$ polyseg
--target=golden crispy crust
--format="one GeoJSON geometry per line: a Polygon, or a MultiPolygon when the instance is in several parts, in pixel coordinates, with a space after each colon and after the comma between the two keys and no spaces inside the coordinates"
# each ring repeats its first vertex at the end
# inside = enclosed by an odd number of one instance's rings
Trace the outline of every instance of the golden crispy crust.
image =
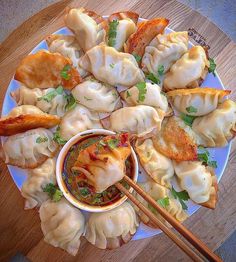
{"type": "Polygon", "coordinates": [[[24,84],[30,88],[39,88],[43,89],[51,87],[57,87],[61,85],[66,89],[70,90],[83,81],[77,70],[73,67],[70,59],[63,56],[57,53],[52,53],[45,51],[40,51],[35,54],[31,54],[25,57],[17,68],[14,78],[24,84]],[[71,65],[67,72],[69,76],[70,76],[68,80],[64,79],[61,75],[62,69],[67,65],[71,65]]]}
{"type": "MultiPolygon", "coordinates": [[[[164,119],[161,130],[153,139],[154,147],[161,153],[167,157],[173,160],[180,161],[197,160],[197,146],[192,136],[185,131],[179,124],[176,117],[169,117],[164,119]]],[[[178,120],[181,121],[181,119],[178,120]]]]}
{"type": "Polygon", "coordinates": [[[212,184],[214,188],[214,192],[211,193],[210,198],[207,202],[199,204],[201,205],[208,208],[213,209],[215,209],[218,198],[217,196],[218,188],[217,179],[215,175],[214,169],[209,167],[212,178],[212,184]]]}
{"type": "Polygon", "coordinates": [[[223,97],[230,94],[232,92],[229,90],[220,90],[213,88],[203,87],[205,88],[197,87],[199,88],[187,89],[178,89],[167,92],[167,94],[170,98],[171,97],[178,95],[182,95],[197,94],[212,94],[214,95],[219,94],[219,95],[222,99],[223,97]]]}
{"type": "Polygon", "coordinates": [[[150,20],[142,22],[138,25],[138,28],[136,32],[129,37],[124,47],[126,53],[133,53],[142,57],[144,53],[145,49],[145,48],[156,35],[159,34],[163,33],[164,30],[170,21],[165,18],[155,18],[150,20]]]}
{"type": "Polygon", "coordinates": [[[127,18],[131,19],[136,24],[137,24],[139,16],[140,15],[136,13],[131,11],[119,11],[121,12],[114,13],[109,16],[108,21],[111,22],[114,20],[121,20],[127,18]]]}
{"type": "Polygon", "coordinates": [[[10,117],[5,119],[1,119],[0,122],[0,136],[8,136],[27,131],[28,130],[38,128],[40,127],[45,128],[51,128],[59,124],[60,122],[60,118],[56,116],[47,114],[38,115],[30,114],[24,114],[26,115],[22,115],[15,117],[10,117]]]}

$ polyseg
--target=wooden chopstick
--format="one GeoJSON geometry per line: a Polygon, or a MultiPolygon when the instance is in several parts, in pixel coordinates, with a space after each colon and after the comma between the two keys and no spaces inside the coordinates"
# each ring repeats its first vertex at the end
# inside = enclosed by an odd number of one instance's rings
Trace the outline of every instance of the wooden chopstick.
{"type": "Polygon", "coordinates": [[[121,184],[119,182],[114,185],[129,198],[136,206],[148,216],[153,223],[157,226],[170,238],[194,261],[198,262],[201,261],[201,262],[204,261],[201,257],[194,252],[186,243],[171,231],[164,223],[157,219],[155,215],[149,210],[139,201],[121,184]]]}
{"type": "MultiPolygon", "coordinates": [[[[178,221],[167,212],[166,210],[156,203],[156,201],[149,196],[146,192],[135,183],[127,176],[124,176],[125,181],[132,187],[135,189],[137,193],[141,195],[148,203],[152,205],[165,220],[169,223],[185,238],[205,257],[210,261],[222,261],[219,257],[214,254],[207,246],[190,231],[185,227],[178,221]]],[[[128,198],[137,205],[138,204],[140,209],[156,224],[156,221],[153,221],[153,217],[154,215],[155,219],[159,221],[152,212],[151,212],[138,201],[137,199],[133,197],[133,195],[129,193],[129,191],[124,188],[120,183],[116,183],[117,188],[127,195],[128,198]],[[141,209],[140,204],[148,211],[147,213],[141,209]]],[[[164,233],[166,232],[159,226],[164,233]]]]}

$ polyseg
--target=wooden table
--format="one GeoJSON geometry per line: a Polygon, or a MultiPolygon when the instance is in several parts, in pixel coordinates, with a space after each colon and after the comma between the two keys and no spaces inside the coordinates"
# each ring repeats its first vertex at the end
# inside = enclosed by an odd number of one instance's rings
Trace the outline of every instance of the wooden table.
{"type": "MultiPolygon", "coordinates": [[[[206,39],[206,43],[210,46],[210,56],[215,58],[217,65],[217,70],[226,88],[233,90],[231,99],[236,99],[235,85],[236,67],[236,45],[219,29],[212,23],[198,13],[175,1],[137,0],[127,1],[107,0],[75,1],[65,0],[48,7],[25,22],[8,37],[2,44],[0,48],[0,70],[1,74],[0,83],[1,88],[0,99],[2,104],[6,89],[18,63],[38,43],[49,34],[63,26],[63,11],[66,6],[84,6],[104,15],[120,10],[132,10],[138,12],[142,18],[151,18],[159,16],[167,17],[170,21],[170,27],[175,30],[186,30],[193,28],[206,39]]],[[[121,262],[134,261],[164,261],[189,260],[167,237],[162,234],[152,238],[136,241],[132,241],[118,250],[110,251],[98,250],[83,239],[78,255],[74,258],[61,250],[48,245],[43,240],[43,236],[40,229],[40,223],[37,210],[23,211],[23,199],[11,178],[5,165],[0,163],[0,190],[1,194],[0,203],[0,260],[7,260],[17,252],[21,252],[33,261],[84,261],[117,261],[121,262]]],[[[217,207],[214,211],[202,208],[185,222],[185,225],[204,241],[208,246],[215,250],[232,234],[236,227],[236,142],[232,146],[229,162],[219,186],[219,199],[217,207]]]]}

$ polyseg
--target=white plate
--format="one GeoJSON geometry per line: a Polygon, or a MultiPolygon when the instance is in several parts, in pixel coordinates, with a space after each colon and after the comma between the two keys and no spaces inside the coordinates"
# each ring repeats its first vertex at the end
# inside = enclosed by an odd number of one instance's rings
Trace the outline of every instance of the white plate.
{"type": "MultiPolygon", "coordinates": [[[[217,167],[215,171],[218,181],[220,181],[227,163],[229,155],[231,144],[223,148],[214,148],[208,149],[210,153],[211,158],[217,161],[217,167]]],[[[7,115],[11,109],[15,107],[16,105],[15,101],[10,97],[10,92],[14,91],[19,87],[19,83],[13,79],[12,79],[8,87],[3,104],[2,116],[7,115]]],[[[26,171],[22,169],[12,166],[8,166],[9,171],[13,179],[19,190],[20,190],[26,178],[26,171]]],[[[143,224],[141,224],[133,238],[135,240],[147,238],[161,233],[161,231],[156,229],[151,228],[143,224]]],[[[201,86],[204,87],[213,87],[219,89],[225,89],[217,73],[215,78],[212,74],[208,74],[205,80],[201,86]]],[[[191,201],[187,201],[188,209],[188,214],[191,215],[197,211],[201,207],[195,204],[191,201]]],[[[30,53],[35,53],[42,49],[48,49],[46,42],[42,40],[30,53]]],[[[67,35],[72,33],[65,27],[64,27],[53,33],[58,34],[65,34],[67,35]]],[[[138,180],[139,182],[143,182],[146,178],[145,172],[141,168],[141,173],[138,180]]],[[[169,33],[173,31],[166,27],[165,33],[169,33]]],[[[193,46],[190,42],[189,47],[193,46]]],[[[145,19],[140,19],[141,21],[145,19]]]]}

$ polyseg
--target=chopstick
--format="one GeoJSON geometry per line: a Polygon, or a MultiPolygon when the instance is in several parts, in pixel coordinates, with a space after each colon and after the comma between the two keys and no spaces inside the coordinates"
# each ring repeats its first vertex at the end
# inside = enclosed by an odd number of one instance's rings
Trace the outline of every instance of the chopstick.
{"type": "MultiPolygon", "coordinates": [[[[153,199],[136,184],[127,176],[124,176],[125,181],[132,187],[136,190],[137,193],[143,197],[149,204],[153,206],[164,219],[170,224],[202,254],[206,258],[210,261],[223,261],[219,257],[214,254],[212,250],[211,250],[199,239],[191,232],[173,217],[153,199]]],[[[187,254],[195,261],[202,261],[202,259],[181,239],[170,230],[164,223],[157,219],[155,215],[141,203],[124,187],[119,183],[115,183],[116,187],[121,191],[142,211],[148,216],[153,223],[154,223],[168,236],[187,254]]]]}

